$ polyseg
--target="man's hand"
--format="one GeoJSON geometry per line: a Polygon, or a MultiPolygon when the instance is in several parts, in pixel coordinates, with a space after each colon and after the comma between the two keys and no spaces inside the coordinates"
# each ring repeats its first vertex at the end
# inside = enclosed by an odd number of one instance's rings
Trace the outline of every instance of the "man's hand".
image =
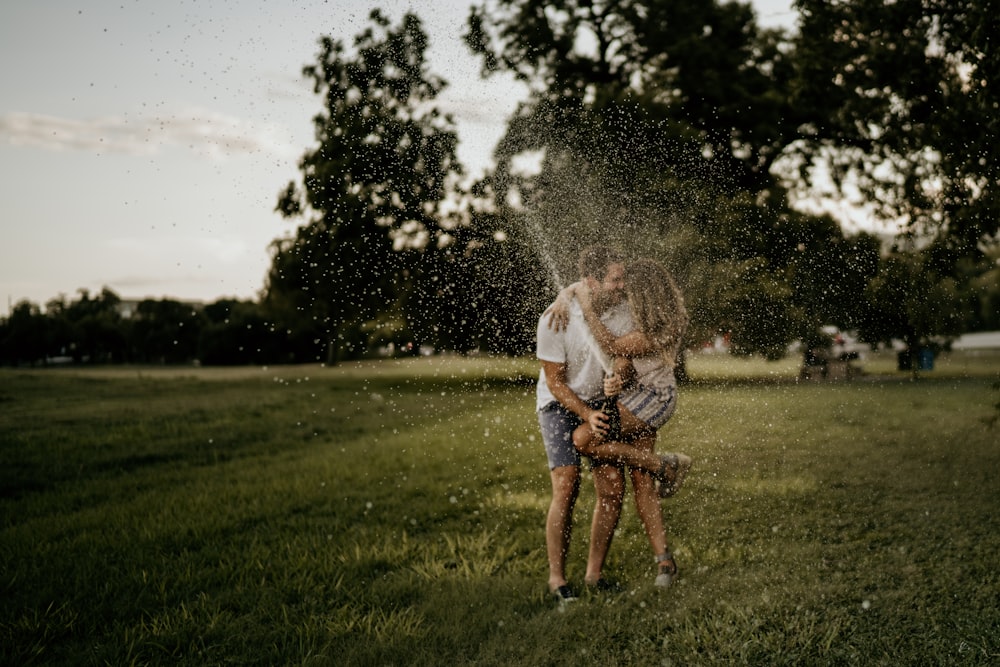
{"type": "Polygon", "coordinates": [[[591,430],[595,433],[604,436],[608,430],[607,416],[602,410],[594,410],[589,413],[586,421],[590,426],[591,430]]]}

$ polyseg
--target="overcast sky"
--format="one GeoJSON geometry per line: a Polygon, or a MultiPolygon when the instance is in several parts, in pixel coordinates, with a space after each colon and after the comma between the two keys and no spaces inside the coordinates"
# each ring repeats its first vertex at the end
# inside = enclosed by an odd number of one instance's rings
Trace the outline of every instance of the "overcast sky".
{"type": "MultiPolygon", "coordinates": [[[[294,227],[274,212],[278,191],[298,176],[296,161],[313,142],[311,120],[322,104],[299,74],[303,66],[315,60],[319,35],[329,35],[350,45],[373,7],[381,7],[395,24],[408,8],[419,14],[430,37],[429,58],[432,71],[450,82],[438,105],[455,117],[460,141],[459,160],[474,174],[488,167],[492,150],[523,91],[507,79],[478,80],[479,63],[460,42],[470,0],[298,0],[288,3],[259,0],[17,0],[0,4],[0,222],[0,316],[23,298],[40,305],[61,294],[72,300],[81,287],[96,293],[105,285],[124,298],[171,298],[210,301],[226,296],[256,299],[269,264],[268,244],[294,227]]],[[[762,25],[794,26],[791,0],[753,0],[762,25]]]]}

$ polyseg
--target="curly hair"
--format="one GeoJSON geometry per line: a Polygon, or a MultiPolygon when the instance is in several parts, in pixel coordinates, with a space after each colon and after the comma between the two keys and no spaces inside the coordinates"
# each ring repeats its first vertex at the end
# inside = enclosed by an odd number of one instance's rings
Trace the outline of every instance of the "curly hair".
{"type": "Polygon", "coordinates": [[[667,358],[668,363],[672,364],[680,349],[689,321],[682,293],[670,273],[657,261],[650,259],[640,259],[626,264],[625,279],[625,288],[638,329],[653,340],[667,358]]]}

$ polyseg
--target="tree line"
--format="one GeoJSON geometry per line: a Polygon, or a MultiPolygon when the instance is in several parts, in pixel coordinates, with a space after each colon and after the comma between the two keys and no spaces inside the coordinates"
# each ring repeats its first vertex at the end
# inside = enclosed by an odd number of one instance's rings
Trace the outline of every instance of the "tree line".
{"type": "MultiPolygon", "coordinates": [[[[503,71],[526,83],[531,93],[511,117],[494,154],[495,168],[475,183],[462,181],[453,120],[434,105],[447,82],[430,71],[422,22],[410,12],[395,25],[377,10],[350,47],[329,36],[320,38],[316,62],[302,68],[322,104],[314,119],[315,141],[298,162],[302,176],[279,191],[276,209],[296,227],[270,244],[271,266],[258,302],[221,302],[191,314],[140,315],[114,344],[120,356],[146,354],[148,359],[172,359],[151,334],[140,344],[136,332],[156,322],[188,342],[193,329],[230,347],[253,349],[266,361],[336,361],[391,347],[522,353],[531,349],[538,315],[560,285],[573,279],[574,254],[583,244],[606,243],[665,262],[681,283],[690,305],[692,342],[727,334],[733,353],[781,357],[793,341],[822,346],[824,324],[855,330],[871,344],[902,338],[911,349],[967,331],[999,328],[997,172],[998,58],[993,39],[999,18],[978,0],[797,0],[800,19],[796,32],[760,28],[749,4],[711,0],[486,0],[471,7],[463,36],[486,77],[503,71]],[[899,229],[891,234],[847,233],[838,221],[791,204],[810,198],[850,201],[899,229]],[[248,348],[235,334],[240,317],[261,338],[248,348]]],[[[77,302],[45,309],[19,303],[0,331],[6,360],[24,322],[42,319],[53,324],[77,302]]],[[[206,363],[243,363],[231,348],[227,356],[207,342],[190,354],[206,363]]],[[[82,340],[103,328],[95,323],[75,328],[82,340]]]]}
{"type": "Polygon", "coordinates": [[[279,333],[263,312],[259,303],[247,300],[223,299],[207,304],[194,304],[168,299],[145,299],[130,307],[113,291],[105,288],[95,296],[81,289],[75,299],[57,298],[50,301],[44,310],[27,301],[18,302],[7,319],[0,321],[0,363],[11,365],[36,365],[70,363],[210,364],[221,365],[278,363],[303,359],[296,356],[295,341],[279,333]]]}

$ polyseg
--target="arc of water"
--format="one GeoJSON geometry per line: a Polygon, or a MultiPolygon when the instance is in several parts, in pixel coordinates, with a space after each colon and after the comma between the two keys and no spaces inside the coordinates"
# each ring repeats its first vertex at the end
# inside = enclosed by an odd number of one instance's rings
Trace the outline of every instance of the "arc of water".
{"type": "MultiPolygon", "coordinates": [[[[536,250],[549,271],[554,284],[557,290],[561,290],[564,286],[558,271],[557,265],[550,253],[543,237],[541,226],[535,215],[529,213],[527,218],[529,233],[534,237],[536,250]]],[[[600,346],[589,327],[585,325],[585,340],[600,363],[606,375],[613,375],[613,364],[611,359],[600,346]]]]}
{"type": "Polygon", "coordinates": [[[603,349],[596,339],[588,325],[584,324],[585,334],[585,338],[593,353],[601,365],[606,375],[610,376],[614,372],[612,359],[603,349]]]}

